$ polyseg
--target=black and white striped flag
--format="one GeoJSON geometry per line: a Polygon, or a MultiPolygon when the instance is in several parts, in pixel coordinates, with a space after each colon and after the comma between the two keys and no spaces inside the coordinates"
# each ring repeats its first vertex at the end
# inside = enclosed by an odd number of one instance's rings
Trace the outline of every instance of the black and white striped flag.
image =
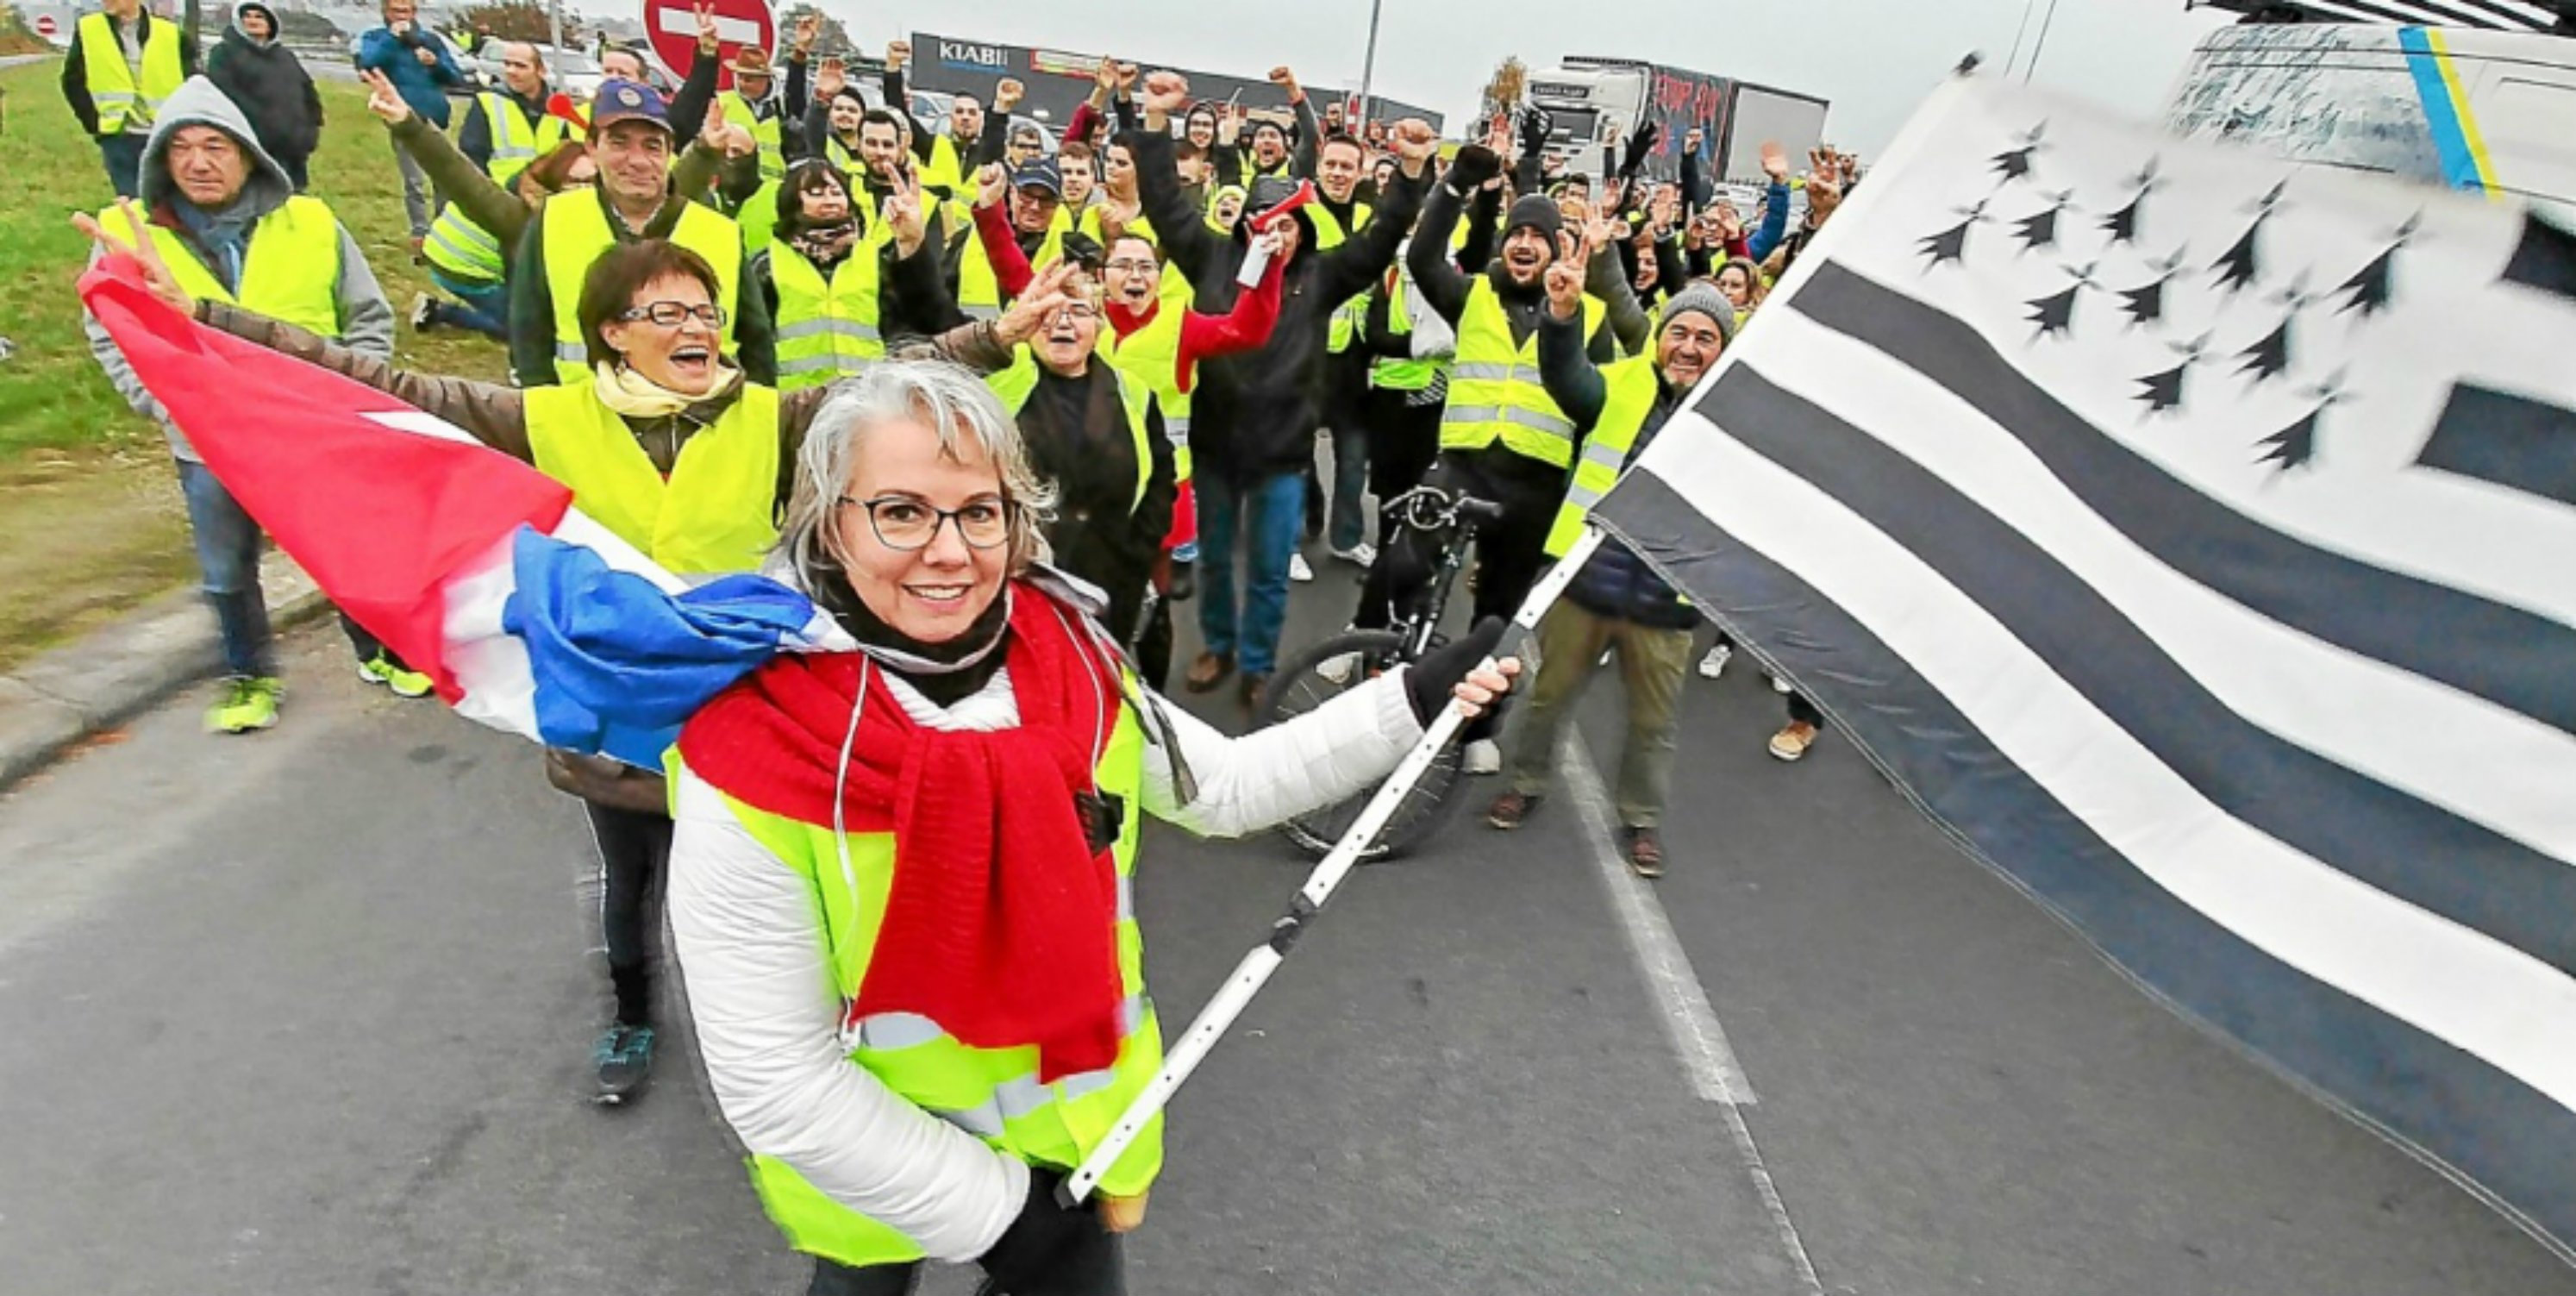
{"type": "Polygon", "coordinates": [[[2576,242],[2506,205],[2171,138],[2068,101],[1981,79],[1940,89],[1596,516],[1798,682],[1957,839],[2078,927],[2157,996],[2441,1165],[2560,1250],[2576,1239],[2576,479],[2576,242]]]}

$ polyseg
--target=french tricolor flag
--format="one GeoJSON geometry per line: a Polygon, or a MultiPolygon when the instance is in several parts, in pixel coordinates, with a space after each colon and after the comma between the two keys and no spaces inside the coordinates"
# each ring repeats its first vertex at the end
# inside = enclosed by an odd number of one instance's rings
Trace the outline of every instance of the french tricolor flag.
{"type": "Polygon", "coordinates": [[[802,594],[764,576],[727,576],[694,588],[573,507],[571,489],[432,416],[352,380],[201,325],[151,296],[133,259],[118,254],[83,275],[78,291],[136,373],[239,503],[339,607],[435,683],[438,694],[466,718],[555,746],[656,768],[682,722],[706,700],[780,651],[849,647],[846,635],[802,594]]]}

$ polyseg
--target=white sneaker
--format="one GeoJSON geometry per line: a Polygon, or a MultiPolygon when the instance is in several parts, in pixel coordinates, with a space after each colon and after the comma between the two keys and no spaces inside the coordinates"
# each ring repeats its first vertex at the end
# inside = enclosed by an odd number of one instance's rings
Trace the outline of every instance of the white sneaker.
{"type": "Polygon", "coordinates": [[[409,320],[415,332],[425,332],[434,327],[436,320],[434,299],[426,292],[416,294],[410,310],[409,320]]]}
{"type": "Polygon", "coordinates": [[[1311,583],[1315,578],[1315,573],[1302,553],[1292,552],[1289,564],[1289,577],[1292,582],[1301,583],[1311,583]]]}
{"type": "Polygon", "coordinates": [[[1466,745],[1463,752],[1462,769],[1466,774],[1479,776],[1499,774],[1502,768],[1502,758],[1498,742],[1491,739],[1473,741],[1466,745]]]}
{"type": "Polygon", "coordinates": [[[1341,561],[1363,568],[1373,567],[1376,554],[1375,547],[1363,540],[1348,550],[1336,548],[1331,551],[1333,557],[1341,561]]]}
{"type": "Polygon", "coordinates": [[[1795,693],[1794,685],[1787,680],[1776,675],[1767,675],[1770,685],[1775,692],[1784,695],[1795,693]]]}
{"type": "Polygon", "coordinates": [[[1732,656],[1732,648],[1723,642],[1713,645],[1698,663],[1697,672],[1700,677],[1711,680],[1719,679],[1732,656]]]}
{"type": "Polygon", "coordinates": [[[1347,685],[1361,661],[1361,653],[1349,652],[1326,659],[1316,667],[1317,674],[1337,686],[1347,685]]]}

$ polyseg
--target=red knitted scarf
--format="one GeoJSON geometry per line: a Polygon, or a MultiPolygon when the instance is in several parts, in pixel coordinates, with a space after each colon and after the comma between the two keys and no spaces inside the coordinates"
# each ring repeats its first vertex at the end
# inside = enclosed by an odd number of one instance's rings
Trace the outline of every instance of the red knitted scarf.
{"type": "MultiPolygon", "coordinates": [[[[1080,615],[1023,583],[1015,588],[1004,651],[1020,725],[990,733],[941,731],[914,723],[890,690],[883,669],[859,654],[784,654],[702,708],[683,730],[678,748],[694,773],[747,805],[809,824],[830,825],[840,751],[863,676],[866,691],[844,791],[844,824],[851,833],[892,831],[895,845],[893,884],[851,1018],[896,1012],[920,1014],[971,1047],[1039,1047],[1041,1081],[1110,1066],[1119,1048],[1123,992],[1115,939],[1116,876],[1111,851],[1091,852],[1074,798],[1092,789],[1092,769],[1117,715],[1116,668],[1071,629],[1080,615]]],[[[834,865],[822,884],[842,885],[834,865]]]]}

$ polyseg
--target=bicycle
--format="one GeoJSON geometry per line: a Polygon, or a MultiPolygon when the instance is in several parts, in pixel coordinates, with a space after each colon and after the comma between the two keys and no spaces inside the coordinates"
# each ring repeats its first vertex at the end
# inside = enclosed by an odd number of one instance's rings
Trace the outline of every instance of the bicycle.
{"type": "MultiPolygon", "coordinates": [[[[1501,505],[1425,484],[1395,498],[1383,514],[1401,532],[1379,538],[1390,550],[1416,535],[1430,550],[1432,573],[1429,583],[1400,606],[1387,629],[1347,629],[1304,649],[1281,665],[1258,697],[1255,717],[1264,726],[1305,714],[1397,666],[1412,662],[1447,641],[1440,628],[1456,578],[1465,566],[1468,546],[1480,527],[1498,522],[1503,516],[1501,505]]],[[[1450,795],[1461,774],[1462,748],[1453,743],[1438,755],[1376,837],[1359,854],[1364,862],[1404,855],[1447,823],[1463,798],[1450,795]]],[[[1289,819],[1281,828],[1290,839],[1316,856],[1328,853],[1357,818],[1377,788],[1373,786],[1341,802],[1289,819]]]]}

